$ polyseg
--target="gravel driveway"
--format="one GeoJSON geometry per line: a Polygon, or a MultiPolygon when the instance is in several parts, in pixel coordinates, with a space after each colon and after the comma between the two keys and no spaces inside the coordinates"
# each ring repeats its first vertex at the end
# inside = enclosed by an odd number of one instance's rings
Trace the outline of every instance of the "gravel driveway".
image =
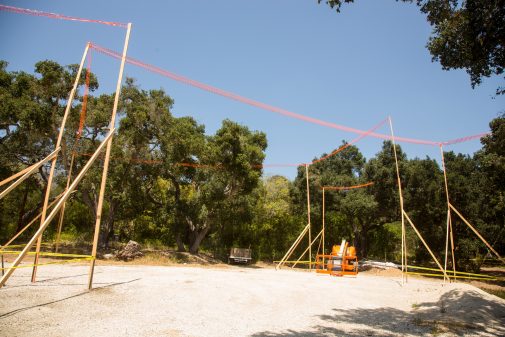
{"type": "Polygon", "coordinates": [[[84,265],[54,265],[39,268],[39,282],[30,284],[30,269],[20,269],[13,274],[6,287],[0,289],[0,336],[258,336],[415,336],[435,334],[439,336],[505,336],[505,301],[467,284],[457,283],[442,285],[441,281],[410,278],[408,284],[401,286],[400,278],[377,276],[370,273],[360,273],[357,278],[348,277],[340,278],[300,271],[247,267],[221,267],[217,268],[168,266],[97,265],[95,276],[95,289],[89,293],[86,289],[88,267],[84,265]]]}

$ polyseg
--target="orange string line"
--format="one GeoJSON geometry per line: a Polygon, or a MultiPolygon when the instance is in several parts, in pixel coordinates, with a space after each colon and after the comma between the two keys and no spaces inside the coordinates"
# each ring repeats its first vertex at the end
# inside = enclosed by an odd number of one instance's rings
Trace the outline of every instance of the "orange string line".
{"type": "Polygon", "coordinates": [[[357,142],[365,137],[370,135],[376,130],[384,124],[389,119],[385,119],[379,123],[365,133],[356,138],[348,143],[345,144],[339,148],[335,150],[329,154],[315,160],[313,160],[311,164],[314,164],[322,161],[330,157],[335,155],[353,144],[357,142]]]}
{"type": "Polygon", "coordinates": [[[78,130],[76,136],[76,142],[78,142],[81,137],[85,122],[87,110],[87,106],[89,91],[91,68],[92,52],[90,52],[89,55],[88,59],[86,77],[85,84],[85,88],[84,92],[83,101],[80,117],[79,125],[78,130]]]}
{"type": "Polygon", "coordinates": [[[373,185],[375,183],[373,182],[370,182],[366,183],[357,185],[349,186],[325,186],[321,187],[321,189],[328,190],[349,190],[361,188],[373,185]]]}
{"type": "MultiPolygon", "coordinates": [[[[171,79],[233,100],[265,110],[307,122],[348,132],[362,135],[367,133],[366,131],[322,120],[296,113],[277,107],[273,106],[212,86],[166,70],[143,62],[133,58],[127,57],[126,62],[145,69],[171,79]]],[[[460,138],[443,142],[402,137],[395,136],[395,141],[426,145],[437,146],[441,144],[446,145],[450,145],[475,139],[489,134],[489,132],[460,138]]],[[[104,47],[92,44],[92,48],[105,55],[118,59],[122,59],[122,54],[104,47]]],[[[392,140],[391,135],[372,133],[368,134],[373,137],[388,140],[392,140]]]]}
{"type": "Polygon", "coordinates": [[[10,6],[0,4],[0,10],[14,13],[21,14],[36,16],[45,17],[56,19],[60,19],[64,20],[91,23],[95,23],[126,28],[127,28],[127,24],[123,23],[106,21],[90,19],[74,17],[64,15],[60,14],[40,11],[31,9],[21,8],[10,6]]]}

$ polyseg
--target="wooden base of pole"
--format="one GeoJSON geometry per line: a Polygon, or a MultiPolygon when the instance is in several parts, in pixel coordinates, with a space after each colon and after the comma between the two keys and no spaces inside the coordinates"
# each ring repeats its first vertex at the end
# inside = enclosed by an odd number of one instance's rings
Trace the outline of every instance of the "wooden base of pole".
{"type": "Polygon", "coordinates": [[[92,288],[94,273],[95,261],[97,261],[93,258],[90,262],[89,278],[88,281],[88,290],[91,290],[92,288]]]}

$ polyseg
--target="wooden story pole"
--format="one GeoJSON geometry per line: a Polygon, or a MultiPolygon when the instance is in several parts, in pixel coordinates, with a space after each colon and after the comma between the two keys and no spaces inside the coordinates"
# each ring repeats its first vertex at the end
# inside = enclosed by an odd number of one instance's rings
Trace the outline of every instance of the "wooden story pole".
{"type": "MultiPolygon", "coordinates": [[[[62,139],[66,124],[67,119],[71,109],[74,98],[79,82],[84,64],[90,45],[89,41],[86,45],[73,86],[68,99],[67,104],[63,118],[61,123],[56,145],[55,148],[58,149],[60,148],[62,139]]],[[[46,219],[46,213],[52,186],[57,159],[56,155],[52,160],[50,172],[49,177],[47,183],[44,201],[41,218],[40,226],[41,228],[46,219]]],[[[42,240],[42,234],[37,241],[36,250],[32,275],[31,281],[36,282],[37,264],[38,264],[40,248],[42,240]]]]}
{"type": "Polygon", "coordinates": [[[35,243],[41,236],[53,218],[55,217],[62,205],[70,196],[91,166],[105,146],[108,141],[111,137],[115,129],[111,129],[103,141],[72,183],[68,190],[66,191],[42,224],[9,268],[4,276],[0,280],[0,288],[5,285],[5,284],[16,268],[24,258],[35,243]]]}
{"type": "Polygon", "coordinates": [[[388,117],[390,127],[392,143],[393,143],[393,149],[395,161],[397,179],[399,194],[401,212],[402,234],[402,277],[402,286],[406,278],[407,266],[407,256],[406,238],[404,218],[404,207],[401,182],[400,175],[399,167],[396,150],[396,146],[391,116],[388,117]]]}
{"type": "MultiPolygon", "coordinates": [[[[440,144],[440,148],[442,164],[444,179],[446,196],[447,206],[448,211],[447,212],[447,218],[446,239],[445,254],[444,269],[447,273],[448,248],[449,242],[449,235],[451,239],[451,251],[453,270],[453,276],[456,276],[455,263],[454,249],[454,245],[452,227],[451,211],[450,206],[450,201],[448,185],[444,153],[442,144],[440,144]]],[[[445,284],[445,277],[444,282],[445,284]]]]}
{"type": "Polygon", "coordinates": [[[323,189],[322,202],[322,253],[323,257],[322,259],[323,263],[323,267],[324,269],[325,261],[325,218],[325,189],[323,186],[322,191],[323,189]]]}
{"type": "MultiPolygon", "coordinates": [[[[112,136],[107,143],[106,152],[104,162],[100,191],[98,201],[96,218],[92,254],[92,258],[90,262],[88,289],[92,289],[93,276],[99,235],[102,212],[103,206],[103,202],[106,185],[112,142],[112,136]]],[[[111,131],[115,126],[116,116],[119,100],[124,68],[132,24],[128,23],[127,29],[118,77],[114,102],[109,128],[111,131]]]]}
{"type": "Polygon", "coordinates": [[[309,228],[308,232],[309,252],[309,270],[313,269],[312,268],[311,263],[312,265],[312,254],[311,245],[312,247],[311,240],[311,222],[310,201],[309,180],[309,173],[308,168],[309,164],[305,164],[306,178],[307,198],[307,203],[308,223],[309,228]]]}

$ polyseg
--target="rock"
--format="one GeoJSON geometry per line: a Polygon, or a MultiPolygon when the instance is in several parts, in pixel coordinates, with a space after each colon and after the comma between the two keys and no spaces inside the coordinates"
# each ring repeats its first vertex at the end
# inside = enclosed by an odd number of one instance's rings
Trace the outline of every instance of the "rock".
{"type": "Polygon", "coordinates": [[[135,258],[143,256],[143,254],[141,251],[141,246],[137,242],[130,240],[128,243],[116,256],[119,260],[128,261],[135,259],[135,258]]]}
{"type": "Polygon", "coordinates": [[[104,254],[103,257],[103,259],[108,260],[114,259],[115,257],[115,255],[111,254],[104,254]]]}

